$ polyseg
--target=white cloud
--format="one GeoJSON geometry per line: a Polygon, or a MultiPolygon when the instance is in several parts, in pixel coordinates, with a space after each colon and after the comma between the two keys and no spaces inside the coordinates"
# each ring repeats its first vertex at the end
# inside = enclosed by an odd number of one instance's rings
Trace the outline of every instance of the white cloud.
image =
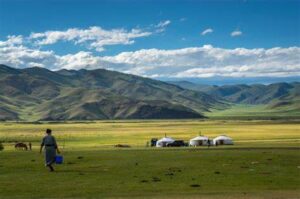
{"type": "Polygon", "coordinates": [[[43,51],[31,49],[28,48],[23,46],[1,46],[0,49],[0,62],[1,64],[5,64],[14,67],[21,68],[37,66],[52,69],[57,65],[58,61],[58,56],[52,51],[43,51]]]}
{"type": "Polygon", "coordinates": [[[238,30],[231,32],[230,36],[231,35],[233,37],[241,36],[242,34],[242,32],[238,30]]]}
{"type": "Polygon", "coordinates": [[[206,29],[203,31],[202,31],[201,35],[205,36],[204,35],[214,32],[213,31],[213,29],[209,28],[207,29],[206,29]]]}
{"type": "Polygon", "coordinates": [[[212,77],[216,76],[237,77],[252,77],[265,76],[272,77],[295,76],[300,75],[300,47],[293,47],[283,48],[279,47],[267,49],[261,48],[248,49],[244,48],[227,49],[214,47],[210,45],[205,45],[201,47],[194,47],[170,50],[154,49],[143,49],[132,52],[123,52],[114,56],[95,56],[92,52],[82,51],[74,54],[58,55],[52,51],[45,51],[31,47],[24,46],[23,37],[15,36],[9,36],[6,41],[0,41],[0,63],[14,67],[21,68],[36,66],[43,67],[53,70],[64,69],[90,69],[103,68],[139,75],[151,77],[212,77]]]}
{"type": "Polygon", "coordinates": [[[81,52],[79,52],[75,54],[68,54],[60,57],[58,61],[59,61],[59,65],[60,67],[56,69],[63,69],[61,68],[76,70],[84,68],[85,69],[89,69],[104,68],[100,57],[93,56],[91,52],[79,51],[81,52]]]}
{"type": "Polygon", "coordinates": [[[158,28],[162,28],[167,26],[172,22],[170,20],[167,20],[159,22],[156,26],[158,28]]]}
{"type": "Polygon", "coordinates": [[[164,20],[166,21],[162,21],[158,23],[158,24],[154,26],[156,28],[155,32],[157,33],[164,32],[165,31],[167,26],[171,24],[171,21],[169,20],[164,20]]]}
{"type": "Polygon", "coordinates": [[[68,29],[64,31],[48,31],[41,33],[32,33],[29,38],[34,41],[38,45],[47,45],[56,43],[60,41],[69,41],[75,44],[86,44],[90,49],[94,49],[98,51],[103,51],[105,46],[114,45],[126,45],[133,44],[136,38],[151,36],[152,32],[144,31],[140,29],[130,29],[132,30],[118,29],[106,30],[100,27],[94,26],[87,29],[80,29],[74,28],[68,29]]]}
{"type": "Polygon", "coordinates": [[[97,26],[90,27],[86,29],[71,28],[66,30],[50,31],[35,33],[30,33],[29,40],[33,41],[33,43],[39,46],[44,45],[49,45],[54,44],[61,41],[66,41],[74,43],[76,45],[85,45],[89,50],[93,49],[100,52],[105,50],[105,46],[118,45],[129,45],[135,43],[135,39],[143,37],[147,37],[152,35],[155,33],[165,32],[166,28],[171,22],[170,20],[160,21],[157,25],[152,26],[151,30],[148,31],[136,28],[134,29],[128,30],[120,28],[121,29],[115,29],[107,30],[97,26]]]}
{"type": "Polygon", "coordinates": [[[0,47],[5,46],[10,46],[19,45],[23,43],[23,37],[20,35],[17,36],[13,35],[12,36],[8,36],[6,41],[0,41],[0,47]]]}
{"type": "Polygon", "coordinates": [[[206,77],[219,76],[240,77],[247,76],[251,77],[258,76],[281,76],[300,75],[300,61],[299,56],[300,52],[300,48],[296,47],[263,49],[262,48],[254,49],[239,48],[231,49],[216,48],[210,45],[205,45],[201,47],[186,48],[173,50],[165,50],[153,49],[141,50],[133,52],[124,52],[115,56],[105,57],[101,58],[109,63],[116,63],[120,65],[126,65],[128,73],[153,77],[206,77]]]}

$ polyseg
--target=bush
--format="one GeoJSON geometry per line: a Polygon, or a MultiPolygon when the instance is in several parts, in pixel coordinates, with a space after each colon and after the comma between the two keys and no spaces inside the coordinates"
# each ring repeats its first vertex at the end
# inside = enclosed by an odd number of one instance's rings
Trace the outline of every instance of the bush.
{"type": "Polygon", "coordinates": [[[4,147],[2,143],[0,141],[0,151],[4,150],[4,147]]]}

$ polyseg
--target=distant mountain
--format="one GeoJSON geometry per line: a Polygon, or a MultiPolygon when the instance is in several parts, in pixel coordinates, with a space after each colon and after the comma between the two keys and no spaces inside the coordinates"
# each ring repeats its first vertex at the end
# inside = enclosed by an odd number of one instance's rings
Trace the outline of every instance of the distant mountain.
{"type": "Polygon", "coordinates": [[[214,86],[205,84],[199,84],[187,81],[167,81],[167,83],[168,83],[179,86],[182,88],[183,88],[191,90],[199,91],[204,92],[210,91],[213,88],[218,86],[214,86]]]}
{"type": "Polygon", "coordinates": [[[208,77],[196,78],[198,77],[192,78],[178,78],[168,77],[170,78],[164,77],[160,77],[156,79],[167,82],[190,82],[197,85],[215,85],[219,86],[226,85],[231,85],[244,84],[248,85],[255,84],[264,84],[264,85],[277,83],[280,82],[285,82],[289,83],[294,82],[299,82],[300,76],[300,75],[294,75],[293,77],[291,73],[290,76],[284,77],[269,77],[265,76],[257,77],[230,77],[218,76],[208,77]]]}
{"type": "Polygon", "coordinates": [[[46,69],[37,67],[24,69],[15,69],[4,65],[0,65],[0,120],[23,120],[27,121],[40,120],[84,120],[107,119],[151,119],[200,118],[204,117],[202,112],[206,112],[212,109],[221,109],[227,106],[227,104],[218,99],[202,92],[182,88],[178,86],[163,82],[137,76],[102,69],[92,70],[62,70],[54,72],[46,69]]]}
{"type": "Polygon", "coordinates": [[[266,85],[261,84],[245,85],[247,84],[235,85],[214,86],[206,85],[199,85],[194,83],[188,82],[184,82],[180,81],[178,82],[168,82],[181,87],[196,91],[204,92],[207,94],[216,98],[220,98],[229,102],[236,104],[249,104],[254,105],[263,104],[267,105],[267,109],[280,109],[284,111],[295,110],[300,111],[300,82],[286,83],[277,83],[266,85]]]}

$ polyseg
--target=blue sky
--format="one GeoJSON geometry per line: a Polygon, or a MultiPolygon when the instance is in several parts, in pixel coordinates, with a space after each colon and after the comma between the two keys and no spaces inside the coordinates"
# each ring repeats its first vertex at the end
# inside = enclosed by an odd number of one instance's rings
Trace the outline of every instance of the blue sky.
{"type": "Polygon", "coordinates": [[[53,1],[0,0],[0,42],[0,50],[11,46],[9,55],[11,61],[4,60],[5,64],[9,64],[20,68],[29,67],[35,65],[55,70],[63,68],[71,69],[88,68],[104,68],[156,78],[211,78],[223,75],[230,78],[243,77],[283,77],[298,76],[300,72],[299,54],[300,38],[300,1],[224,1],[128,1],[70,1],[53,1]],[[8,39],[19,35],[19,39],[8,39]],[[256,72],[255,66],[259,67],[256,72]],[[280,61],[283,57],[285,61],[280,61]]]}

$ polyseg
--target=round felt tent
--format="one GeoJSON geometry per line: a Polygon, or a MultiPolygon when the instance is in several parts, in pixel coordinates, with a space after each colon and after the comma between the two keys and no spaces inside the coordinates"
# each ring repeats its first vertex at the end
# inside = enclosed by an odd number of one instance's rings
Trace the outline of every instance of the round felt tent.
{"type": "Polygon", "coordinates": [[[161,139],[156,142],[156,147],[165,147],[168,145],[166,144],[173,143],[175,140],[169,137],[165,137],[161,139]]]}
{"type": "Polygon", "coordinates": [[[233,141],[232,138],[229,137],[225,135],[220,135],[222,136],[219,136],[213,139],[213,144],[216,145],[233,145],[233,141]]]}
{"type": "Polygon", "coordinates": [[[205,146],[203,145],[207,146],[209,141],[209,138],[205,136],[198,136],[194,138],[189,141],[189,145],[192,146],[205,146]]]}

